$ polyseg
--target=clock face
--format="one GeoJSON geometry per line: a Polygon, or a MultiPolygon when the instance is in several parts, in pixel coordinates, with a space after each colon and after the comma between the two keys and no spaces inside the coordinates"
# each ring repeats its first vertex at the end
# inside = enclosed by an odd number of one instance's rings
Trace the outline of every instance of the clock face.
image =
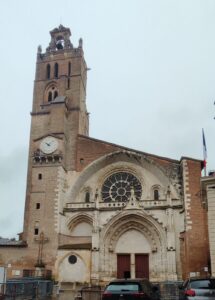
{"type": "Polygon", "coordinates": [[[40,144],[40,150],[45,153],[47,154],[51,154],[52,153],[56,150],[58,146],[58,142],[55,138],[50,136],[51,137],[47,137],[42,140],[40,144]]]}

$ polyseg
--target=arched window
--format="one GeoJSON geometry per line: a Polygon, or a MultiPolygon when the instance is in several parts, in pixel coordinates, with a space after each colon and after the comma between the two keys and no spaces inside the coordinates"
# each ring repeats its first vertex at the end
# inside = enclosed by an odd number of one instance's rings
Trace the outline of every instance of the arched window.
{"type": "Polygon", "coordinates": [[[71,62],[69,62],[68,65],[68,76],[72,75],[71,74],[71,62]]]}
{"type": "Polygon", "coordinates": [[[34,235],[39,235],[39,223],[37,220],[34,225],[34,235]]]}
{"type": "Polygon", "coordinates": [[[86,192],[85,197],[85,202],[88,203],[90,202],[90,193],[88,192],[86,192]]]}
{"type": "Polygon", "coordinates": [[[154,191],[154,200],[159,200],[159,191],[160,190],[156,189],[154,191]]]}
{"type": "Polygon", "coordinates": [[[68,77],[67,84],[67,88],[70,89],[70,79],[68,77]]]}
{"type": "Polygon", "coordinates": [[[46,70],[46,78],[49,79],[50,79],[50,77],[51,69],[50,64],[48,64],[46,70]]]}
{"type": "Polygon", "coordinates": [[[54,99],[58,96],[58,92],[56,90],[54,93],[54,99]]]}
{"type": "Polygon", "coordinates": [[[54,77],[57,78],[58,78],[58,63],[55,63],[54,68],[54,77]]]}
{"type": "Polygon", "coordinates": [[[51,102],[59,95],[57,87],[56,88],[55,84],[52,84],[50,87],[50,84],[45,93],[45,101],[50,102],[51,102]]]}
{"type": "Polygon", "coordinates": [[[52,93],[53,92],[49,91],[48,96],[48,102],[51,102],[52,100],[52,93]]]}

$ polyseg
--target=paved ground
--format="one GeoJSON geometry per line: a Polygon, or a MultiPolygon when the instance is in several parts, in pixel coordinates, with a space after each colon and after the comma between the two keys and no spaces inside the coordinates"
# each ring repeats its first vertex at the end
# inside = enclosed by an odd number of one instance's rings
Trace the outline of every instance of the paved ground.
{"type": "MultiPolygon", "coordinates": [[[[54,291],[54,295],[41,298],[25,296],[19,297],[8,297],[4,298],[0,296],[0,300],[80,300],[82,299],[77,297],[77,293],[73,290],[68,288],[60,291],[59,295],[55,295],[58,291],[54,285],[53,293],[54,291]]],[[[179,282],[162,282],[164,283],[159,283],[160,297],[161,300],[178,300],[179,298],[179,291],[178,286],[179,282]]],[[[101,300],[101,294],[102,290],[97,287],[88,288],[86,287],[82,289],[83,300],[101,300]]],[[[32,290],[32,294],[30,290],[30,295],[35,295],[35,290],[32,290]]],[[[81,288],[76,287],[77,291],[81,288]]]]}
{"type": "MultiPolygon", "coordinates": [[[[61,292],[58,296],[52,296],[51,298],[47,298],[47,300],[49,299],[50,300],[50,299],[53,300],[75,300],[76,293],[72,291],[63,291],[65,292],[61,292]]],[[[45,298],[44,300],[46,300],[45,298]]]]}
{"type": "Polygon", "coordinates": [[[61,293],[57,296],[49,296],[41,298],[29,297],[21,296],[23,297],[5,297],[1,298],[0,296],[0,300],[73,300],[77,299],[78,300],[75,296],[76,296],[76,293],[72,291],[67,291],[69,292],[63,292],[61,293]]]}

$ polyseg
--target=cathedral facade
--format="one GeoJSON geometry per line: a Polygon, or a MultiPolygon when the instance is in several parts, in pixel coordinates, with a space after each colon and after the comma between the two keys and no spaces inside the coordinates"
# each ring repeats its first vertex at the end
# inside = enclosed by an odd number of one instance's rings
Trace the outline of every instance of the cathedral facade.
{"type": "Polygon", "coordinates": [[[146,153],[89,137],[89,124],[86,100],[87,67],[84,57],[82,38],[79,42],[78,47],[74,47],[70,40],[71,30],[61,25],[50,32],[51,40],[45,52],[38,46],[35,81],[34,85],[28,167],[27,186],[23,232],[19,242],[0,244],[0,264],[7,266],[8,277],[24,276],[45,270],[51,272],[53,277],[60,282],[71,282],[104,284],[114,278],[122,278],[126,277],[139,278],[146,277],[153,281],[178,280],[194,274],[203,275],[210,268],[207,223],[207,214],[202,196],[200,183],[202,164],[200,160],[182,157],[179,161],[146,153]]]}

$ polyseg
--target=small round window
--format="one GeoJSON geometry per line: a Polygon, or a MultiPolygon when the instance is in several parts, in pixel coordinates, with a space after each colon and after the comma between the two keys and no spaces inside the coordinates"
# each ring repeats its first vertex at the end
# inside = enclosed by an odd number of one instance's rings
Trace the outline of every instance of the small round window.
{"type": "Polygon", "coordinates": [[[74,255],[70,255],[72,256],[69,256],[68,260],[70,264],[75,264],[77,261],[77,257],[74,255]]]}

